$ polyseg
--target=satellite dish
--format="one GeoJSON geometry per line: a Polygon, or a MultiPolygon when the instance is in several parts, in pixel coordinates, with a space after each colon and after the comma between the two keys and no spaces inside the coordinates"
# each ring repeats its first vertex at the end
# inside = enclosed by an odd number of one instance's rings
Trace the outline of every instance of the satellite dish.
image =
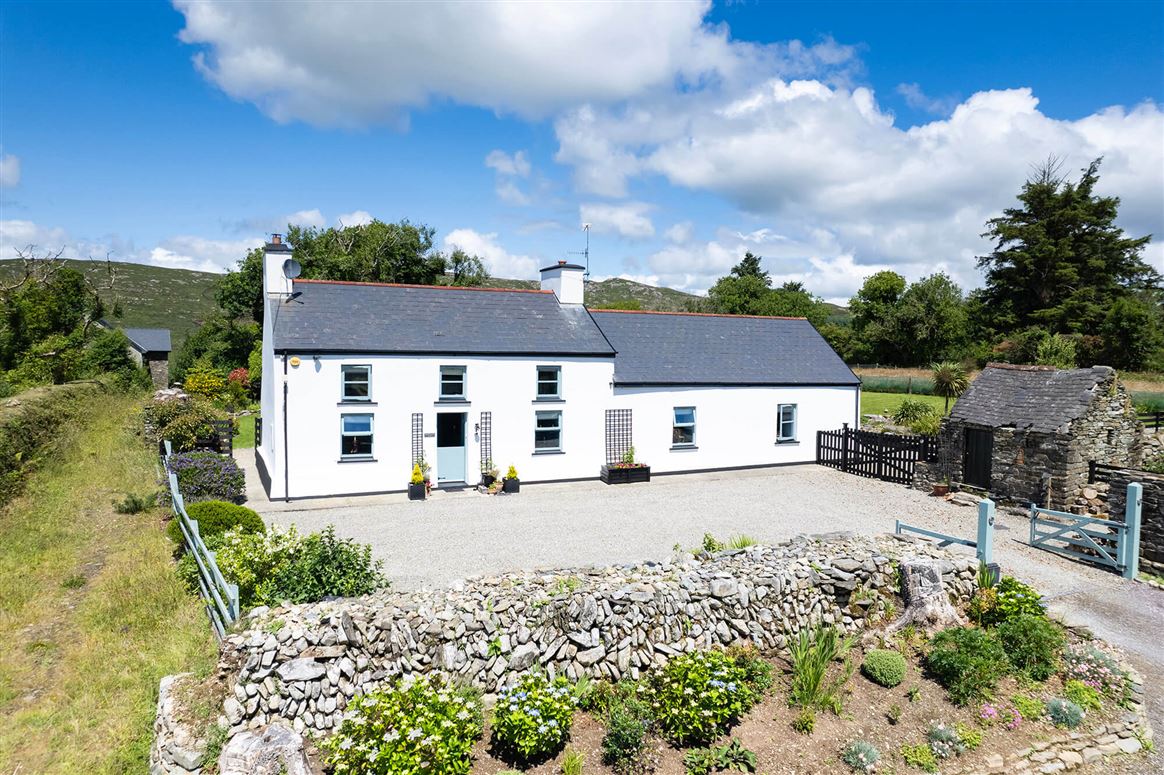
{"type": "Polygon", "coordinates": [[[301,272],[301,266],[299,262],[292,258],[287,258],[282,265],[282,270],[286,278],[291,279],[297,278],[301,272]]]}

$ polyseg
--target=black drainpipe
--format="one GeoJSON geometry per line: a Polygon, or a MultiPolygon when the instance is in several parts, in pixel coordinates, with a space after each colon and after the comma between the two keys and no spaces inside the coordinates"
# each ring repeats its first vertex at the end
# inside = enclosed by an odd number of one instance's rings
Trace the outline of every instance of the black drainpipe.
{"type": "Polygon", "coordinates": [[[289,491],[289,460],[288,456],[289,452],[288,429],[288,406],[287,357],[285,353],[283,356],[283,404],[282,411],[284,447],[284,498],[285,502],[290,502],[289,491]]]}

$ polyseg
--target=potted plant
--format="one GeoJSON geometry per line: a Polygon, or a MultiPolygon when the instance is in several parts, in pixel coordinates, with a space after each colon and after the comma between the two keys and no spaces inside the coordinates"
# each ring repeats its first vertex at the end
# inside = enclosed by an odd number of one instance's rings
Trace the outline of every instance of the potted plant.
{"type": "Polygon", "coordinates": [[[420,463],[418,462],[414,464],[408,491],[408,496],[410,500],[424,500],[427,493],[427,487],[420,463]]]}
{"type": "Polygon", "coordinates": [[[499,478],[499,472],[491,459],[488,459],[482,472],[482,485],[488,488],[499,478]]]}
{"type": "Polygon", "coordinates": [[[431,494],[432,483],[430,476],[431,467],[422,456],[417,462],[421,469],[424,487],[426,496],[431,494]]]}
{"type": "Polygon", "coordinates": [[[950,490],[949,478],[945,478],[940,482],[934,483],[932,486],[932,490],[931,494],[934,496],[944,496],[948,494],[950,490]]]}
{"type": "Polygon", "coordinates": [[[650,465],[636,461],[633,444],[621,457],[619,462],[602,465],[600,479],[607,484],[650,482],[650,465]]]}
{"type": "Polygon", "coordinates": [[[520,484],[517,469],[511,464],[503,481],[503,491],[506,493],[516,493],[520,492],[520,484]]]}

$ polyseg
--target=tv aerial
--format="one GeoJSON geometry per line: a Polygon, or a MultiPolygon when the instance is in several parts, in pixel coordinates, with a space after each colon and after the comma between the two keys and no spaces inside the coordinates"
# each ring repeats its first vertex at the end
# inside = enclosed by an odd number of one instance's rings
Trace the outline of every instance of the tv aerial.
{"type": "Polygon", "coordinates": [[[591,223],[583,223],[582,228],[585,233],[585,249],[582,251],[568,251],[568,254],[575,255],[580,255],[584,257],[585,265],[585,269],[583,277],[584,282],[589,282],[590,277],[589,260],[589,236],[591,228],[591,223]]]}

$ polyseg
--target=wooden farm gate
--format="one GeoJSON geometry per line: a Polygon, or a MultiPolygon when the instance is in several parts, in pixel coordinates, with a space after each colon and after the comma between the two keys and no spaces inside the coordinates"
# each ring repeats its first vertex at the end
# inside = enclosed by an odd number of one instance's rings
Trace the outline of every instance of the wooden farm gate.
{"type": "Polygon", "coordinates": [[[914,465],[918,460],[935,461],[939,444],[935,438],[925,436],[889,434],[851,429],[846,423],[841,430],[817,432],[816,463],[858,475],[896,483],[909,484],[913,481],[914,465]]]}

